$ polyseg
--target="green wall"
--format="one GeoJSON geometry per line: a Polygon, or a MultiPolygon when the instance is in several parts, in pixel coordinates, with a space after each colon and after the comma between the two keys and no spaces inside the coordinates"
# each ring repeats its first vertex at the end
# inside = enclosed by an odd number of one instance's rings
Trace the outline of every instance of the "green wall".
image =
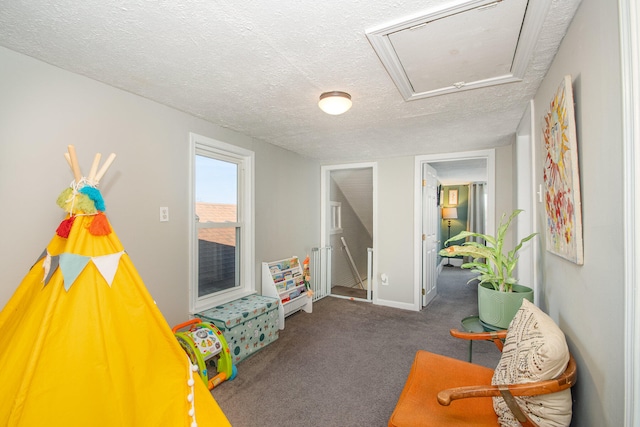
{"type": "MultiPolygon", "coordinates": [[[[444,194],[443,197],[443,204],[440,208],[451,207],[457,207],[457,217],[459,218],[451,220],[451,235],[452,237],[462,231],[466,230],[467,226],[468,210],[468,197],[469,189],[467,185],[458,185],[454,186],[444,186],[442,190],[444,194]],[[449,205],[449,190],[458,190],[458,205],[449,205]]],[[[448,220],[442,220],[441,227],[441,238],[440,248],[444,248],[444,244],[448,237],[448,220]]],[[[459,244],[463,242],[463,240],[456,242],[452,242],[449,246],[452,244],[459,244]]]]}

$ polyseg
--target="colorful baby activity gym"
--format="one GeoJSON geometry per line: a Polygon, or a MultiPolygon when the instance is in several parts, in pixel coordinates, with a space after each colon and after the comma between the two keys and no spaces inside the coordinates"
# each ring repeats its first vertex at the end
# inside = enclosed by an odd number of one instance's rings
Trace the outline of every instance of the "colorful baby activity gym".
{"type": "MultiPolygon", "coordinates": [[[[58,197],[58,203],[67,213],[50,242],[38,257],[0,314],[0,364],[2,383],[0,390],[0,425],[25,427],[58,426],[181,426],[198,427],[231,425],[208,390],[208,383],[197,379],[203,369],[198,360],[190,360],[148,292],[132,261],[113,230],[105,214],[105,203],[97,186],[116,155],[111,155],[99,170],[101,156],[96,154],[88,176],[82,176],[73,146],[69,146],[66,156],[74,176],[73,183],[58,197]]],[[[218,378],[230,379],[235,373],[222,340],[218,339],[219,346],[218,378]]],[[[213,329],[205,329],[216,337],[221,338],[213,329]]]]}
{"type": "Polygon", "coordinates": [[[234,379],[237,374],[237,368],[233,364],[231,355],[225,338],[220,330],[214,325],[210,323],[204,323],[200,318],[195,318],[175,326],[171,329],[175,334],[178,341],[187,354],[193,366],[197,366],[201,378],[210,390],[225,381],[234,379]],[[212,365],[218,372],[210,378],[209,369],[212,365]]]}

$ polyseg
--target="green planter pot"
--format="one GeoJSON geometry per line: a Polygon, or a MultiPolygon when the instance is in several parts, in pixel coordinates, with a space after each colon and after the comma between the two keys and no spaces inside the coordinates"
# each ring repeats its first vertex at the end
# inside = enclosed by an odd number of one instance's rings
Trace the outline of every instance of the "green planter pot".
{"type": "Polygon", "coordinates": [[[528,287],[520,285],[513,285],[513,292],[501,292],[494,290],[490,284],[485,283],[478,285],[478,307],[480,320],[487,324],[498,328],[507,329],[511,321],[520,307],[524,298],[533,303],[533,290],[528,287]]]}

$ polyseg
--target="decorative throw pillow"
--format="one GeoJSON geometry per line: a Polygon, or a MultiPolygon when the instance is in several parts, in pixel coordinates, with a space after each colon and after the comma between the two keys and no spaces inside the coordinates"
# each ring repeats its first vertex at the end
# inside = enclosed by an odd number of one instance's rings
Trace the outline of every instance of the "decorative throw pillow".
{"type": "MultiPolygon", "coordinates": [[[[563,373],[569,360],[569,353],[564,334],[551,318],[528,300],[523,300],[522,305],[509,326],[501,358],[493,376],[492,385],[506,384],[527,383],[552,379],[563,373]]],[[[554,427],[569,426],[572,414],[572,404],[570,388],[559,392],[540,396],[516,398],[523,411],[536,423],[542,427],[554,427]]],[[[502,427],[520,427],[520,423],[514,417],[502,397],[493,397],[493,405],[502,427]]]]}

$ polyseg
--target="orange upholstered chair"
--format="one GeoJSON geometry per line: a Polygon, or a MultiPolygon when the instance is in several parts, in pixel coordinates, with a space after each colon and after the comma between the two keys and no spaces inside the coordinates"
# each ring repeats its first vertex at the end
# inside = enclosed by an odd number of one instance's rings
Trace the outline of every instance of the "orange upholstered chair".
{"type": "MultiPolygon", "coordinates": [[[[498,416],[494,409],[491,397],[503,397],[514,417],[525,427],[538,427],[513,396],[534,396],[558,392],[572,387],[576,379],[576,363],[571,355],[563,373],[553,379],[525,384],[499,385],[492,385],[494,370],[478,365],[425,351],[418,351],[416,355],[408,377],[395,409],[388,423],[388,427],[407,427],[490,426],[494,427],[499,425],[498,416]]],[[[452,329],[451,334],[460,338],[476,340],[493,340],[502,351],[502,340],[507,336],[507,331],[480,333],[466,333],[452,329]]]]}

